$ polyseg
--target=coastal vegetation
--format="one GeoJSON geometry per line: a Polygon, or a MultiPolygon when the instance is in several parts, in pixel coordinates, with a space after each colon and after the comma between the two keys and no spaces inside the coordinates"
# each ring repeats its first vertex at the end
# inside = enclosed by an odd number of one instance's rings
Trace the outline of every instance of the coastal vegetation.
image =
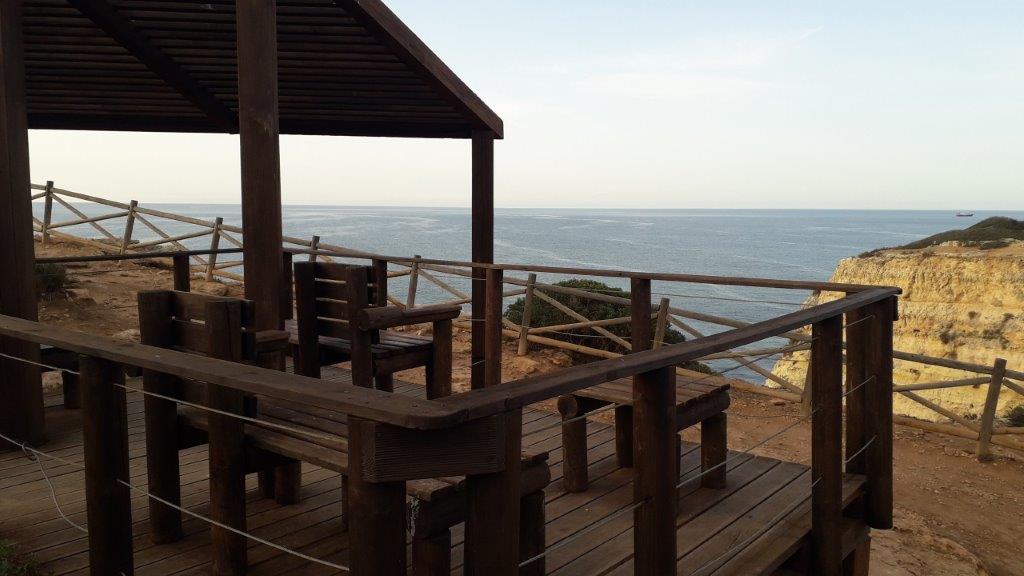
{"type": "Polygon", "coordinates": [[[913,250],[937,246],[950,242],[957,242],[960,246],[978,248],[982,250],[991,250],[1009,246],[1011,240],[1024,240],[1024,221],[1012,219],[1008,217],[994,216],[985,219],[967,228],[942,232],[904,245],[877,249],[863,253],[859,257],[869,257],[886,250],[913,250]]]}
{"type": "Polygon", "coordinates": [[[68,273],[67,268],[61,264],[46,263],[48,264],[37,264],[35,268],[37,293],[44,296],[57,295],[64,294],[69,288],[73,288],[77,285],[75,281],[68,273]]]}
{"type": "Polygon", "coordinates": [[[41,576],[43,573],[38,570],[36,562],[28,556],[19,553],[14,543],[6,540],[0,540],[0,576],[41,576]]]}

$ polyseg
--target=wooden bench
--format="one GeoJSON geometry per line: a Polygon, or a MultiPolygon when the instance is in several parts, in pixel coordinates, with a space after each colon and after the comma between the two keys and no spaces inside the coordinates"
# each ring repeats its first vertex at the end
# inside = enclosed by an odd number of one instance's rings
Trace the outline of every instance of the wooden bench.
{"type": "MultiPolygon", "coordinates": [[[[561,396],[558,402],[559,411],[563,419],[564,487],[569,492],[580,492],[586,490],[588,481],[586,414],[614,404],[616,454],[619,467],[632,468],[634,455],[633,422],[633,388],[631,379],[624,378],[561,396]]],[[[692,372],[693,376],[676,376],[677,430],[681,431],[696,424],[701,424],[701,471],[714,470],[700,477],[704,487],[720,488],[725,486],[726,466],[717,466],[725,460],[727,452],[727,423],[725,411],[730,406],[729,385],[725,379],[692,372]]],[[[677,435],[677,451],[680,445],[677,435]]]]}
{"type": "Polygon", "coordinates": [[[286,322],[286,329],[291,333],[296,373],[319,379],[321,367],[351,360],[353,373],[357,375],[356,385],[369,386],[371,379],[379,390],[393,391],[393,373],[422,366],[426,369],[427,397],[431,399],[445,396],[451,393],[451,357],[452,321],[462,310],[457,306],[431,306],[407,310],[386,305],[386,265],[360,266],[335,263],[301,262],[294,265],[296,320],[286,322]],[[432,338],[391,332],[386,329],[423,323],[433,323],[432,338]],[[351,322],[366,310],[376,310],[375,321],[354,330],[351,322]]]}
{"type": "MultiPolygon", "coordinates": [[[[211,518],[243,532],[246,526],[244,475],[268,472],[306,462],[343,474],[343,520],[348,521],[348,425],[346,415],[263,397],[246,397],[218,386],[170,378],[164,374],[143,372],[145,390],[192,403],[192,407],[149,396],[145,398],[147,457],[150,492],[164,500],[180,505],[179,450],[205,444],[210,445],[211,518]],[[201,406],[257,418],[272,428],[204,410],[201,406]]],[[[280,345],[275,349],[282,352],[288,336],[284,332],[257,333],[248,329],[254,316],[251,302],[179,292],[158,291],[139,294],[141,331],[144,343],[194,352],[232,361],[251,361],[268,351],[267,339],[280,345]]],[[[416,480],[405,482],[410,505],[415,574],[450,574],[451,527],[465,520],[466,498],[463,477],[416,480]]],[[[523,557],[532,557],[544,550],[543,490],[550,480],[546,451],[522,455],[522,518],[523,557]]],[[[212,530],[214,574],[245,574],[247,559],[245,537],[213,525],[212,530]]],[[[154,543],[169,543],[181,538],[181,512],[151,499],[150,518],[154,543]]],[[[388,322],[395,311],[380,307],[353,319],[354,328],[388,322]]],[[[271,490],[294,489],[297,493],[299,486],[282,486],[280,474],[271,490]]],[[[318,383],[327,391],[337,389],[338,382],[323,380],[318,383]]],[[[544,562],[537,561],[528,574],[543,574],[544,562]]]]}
{"type": "MultiPolygon", "coordinates": [[[[288,428],[267,429],[255,424],[245,424],[246,452],[246,470],[255,471],[272,464],[275,458],[286,457],[304,461],[343,474],[342,518],[344,527],[348,529],[348,423],[344,415],[313,407],[260,398],[260,419],[274,425],[288,428]]],[[[466,517],[465,477],[407,480],[408,513],[412,542],[413,575],[447,575],[451,573],[451,528],[464,521],[466,517]]],[[[547,452],[524,451],[521,464],[521,557],[525,560],[544,551],[544,490],[551,478],[547,452]]],[[[180,412],[181,423],[192,430],[205,431],[209,415],[201,410],[186,408],[180,412]]],[[[542,559],[521,570],[520,574],[543,575],[546,566],[542,559]]],[[[337,384],[325,381],[325,388],[337,384]]]]}

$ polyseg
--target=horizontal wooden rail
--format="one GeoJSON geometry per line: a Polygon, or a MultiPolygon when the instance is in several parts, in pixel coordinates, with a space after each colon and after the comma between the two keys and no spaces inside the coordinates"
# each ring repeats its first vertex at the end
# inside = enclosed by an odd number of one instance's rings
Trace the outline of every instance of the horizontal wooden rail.
{"type": "Polygon", "coordinates": [[[53,257],[44,257],[35,259],[36,264],[59,263],[81,263],[115,261],[144,260],[158,258],[172,258],[176,256],[188,256],[218,254],[241,254],[243,249],[237,248],[226,249],[210,250],[206,249],[177,251],[166,251],[139,253],[113,254],[81,256],[53,257]]]}

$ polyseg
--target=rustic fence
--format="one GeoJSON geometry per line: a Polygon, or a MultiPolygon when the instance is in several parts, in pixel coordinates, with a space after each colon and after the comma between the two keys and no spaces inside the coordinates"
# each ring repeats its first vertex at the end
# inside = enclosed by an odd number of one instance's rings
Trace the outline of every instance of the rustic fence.
{"type": "MultiPolygon", "coordinates": [[[[43,243],[54,237],[92,247],[106,254],[147,254],[168,248],[188,253],[176,261],[177,276],[242,281],[242,259],[218,260],[226,244],[238,250],[243,247],[242,227],[225,223],[223,217],[205,220],[141,206],[138,201],[119,202],[57,188],[50,181],[45,185],[32,185],[32,200],[44,202],[43,218],[34,218],[35,229],[43,243]],[[113,212],[89,216],[70,201],[85,202],[112,208],[113,212]],[[68,228],[88,226],[103,237],[97,240],[66,232],[68,228]],[[76,217],[54,223],[54,202],[76,217]],[[190,227],[173,235],[160,226],[165,221],[190,227]],[[145,226],[155,238],[139,239],[138,224],[145,226]],[[197,250],[197,242],[209,237],[208,249],[197,250]],[[109,226],[112,221],[122,222],[117,228],[109,226]]],[[[628,294],[578,288],[539,281],[538,274],[628,279],[630,271],[502,264],[504,272],[517,272],[526,276],[503,275],[501,298],[524,298],[522,322],[518,325],[503,317],[503,335],[516,341],[518,354],[525,355],[531,343],[604,359],[621,357],[632,349],[629,339],[615,334],[608,328],[630,324],[630,316],[592,320],[556,299],[556,294],[629,307],[628,294]],[[535,325],[532,316],[538,301],[550,305],[574,321],[556,325],[535,325]],[[567,337],[580,341],[582,331],[618,344],[618,351],[566,341],[567,337]]],[[[894,386],[894,392],[951,421],[940,424],[896,415],[896,423],[977,440],[979,459],[990,458],[992,444],[1024,451],[1024,442],[1016,438],[1024,433],[1024,427],[1000,425],[997,410],[1004,390],[1024,398],[1024,372],[1007,368],[1001,359],[985,366],[897,351],[893,355],[900,361],[944,367],[978,375],[962,379],[894,386]],[[919,391],[988,385],[988,393],[983,411],[977,421],[956,413],[920,395],[919,391]]],[[[412,309],[425,303],[469,304],[471,289],[460,286],[474,281],[472,263],[381,255],[325,243],[316,234],[307,239],[285,235],[284,246],[296,258],[325,261],[374,258],[389,261],[389,278],[407,278],[404,300],[389,293],[391,304],[412,309]],[[429,301],[422,292],[429,285],[434,296],[429,301]]],[[[774,373],[767,364],[779,355],[810,352],[811,335],[798,330],[780,333],[768,344],[716,353],[702,360],[729,366],[725,371],[755,374],[775,384],[771,388],[731,375],[730,384],[736,389],[808,404],[812,393],[804,382],[795,382],[774,373]]],[[[750,326],[750,322],[681,307],[672,299],[741,302],[801,308],[806,300],[794,301],[737,298],[655,291],[659,303],[652,304],[651,317],[655,322],[654,347],[662,346],[667,330],[676,328],[691,338],[702,338],[712,333],[750,326]]],[[[807,291],[808,297],[817,296],[829,284],[776,281],[760,283],[747,279],[730,279],[736,285],[807,291]]],[[[667,282],[712,283],[706,277],[663,273],[650,278],[667,282]]],[[[472,319],[464,318],[457,323],[467,327],[472,319]]],[[[680,374],[693,375],[688,369],[676,368],[680,374]]]]}

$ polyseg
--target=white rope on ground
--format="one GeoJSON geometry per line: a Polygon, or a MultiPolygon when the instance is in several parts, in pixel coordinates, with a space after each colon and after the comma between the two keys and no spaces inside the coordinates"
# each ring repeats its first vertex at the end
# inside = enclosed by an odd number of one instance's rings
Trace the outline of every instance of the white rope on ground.
{"type": "Polygon", "coordinates": [[[46,471],[40,456],[44,456],[50,459],[85,470],[82,465],[73,463],[63,459],[38,450],[29,446],[25,442],[20,442],[0,433],[0,438],[19,448],[28,460],[37,464],[42,475],[49,489],[52,501],[59,515],[67,524],[83,533],[88,534],[88,529],[71,520],[64,512],[57,499],[54,487],[46,471]]]}
{"type": "Polygon", "coordinates": [[[79,372],[34,361],[23,358],[2,353],[0,353],[0,357],[22,362],[28,364],[46,368],[55,371],[75,375],[79,375],[79,372]]]}
{"type": "Polygon", "coordinates": [[[117,482],[133,491],[146,496],[164,505],[172,508],[192,517],[229,531],[235,534],[301,559],[345,572],[351,572],[348,567],[310,556],[301,552],[296,551],[264,539],[188,510],[171,502],[152,494],[118,478],[117,482]]]}
{"type": "Polygon", "coordinates": [[[575,541],[584,535],[606,524],[619,517],[635,510],[647,502],[646,499],[626,506],[584,527],[553,545],[546,548],[545,551],[520,563],[519,568],[526,566],[549,555],[555,551],[562,548],[575,541]]]}
{"type": "Polygon", "coordinates": [[[118,383],[114,383],[114,385],[127,391],[153,397],[213,413],[231,417],[248,422],[263,428],[301,435],[309,438],[335,442],[340,442],[341,438],[333,435],[323,434],[291,427],[243,415],[221,410],[152,392],[118,383]]]}

